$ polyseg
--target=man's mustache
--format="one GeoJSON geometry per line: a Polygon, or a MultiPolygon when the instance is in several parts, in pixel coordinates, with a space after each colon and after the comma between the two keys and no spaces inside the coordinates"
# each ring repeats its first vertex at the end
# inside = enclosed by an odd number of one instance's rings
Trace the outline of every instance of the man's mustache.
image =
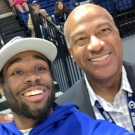
{"type": "Polygon", "coordinates": [[[90,58],[97,55],[110,53],[111,52],[110,49],[106,48],[103,48],[98,51],[92,51],[88,53],[88,58],[90,58]]]}

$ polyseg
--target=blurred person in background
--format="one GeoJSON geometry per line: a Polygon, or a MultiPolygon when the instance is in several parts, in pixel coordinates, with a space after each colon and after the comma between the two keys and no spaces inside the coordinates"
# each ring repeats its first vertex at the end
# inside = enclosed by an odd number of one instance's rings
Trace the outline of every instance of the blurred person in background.
{"type": "MultiPolygon", "coordinates": [[[[38,1],[33,1],[32,4],[33,9],[34,9],[37,14],[38,18],[38,21],[39,25],[47,27],[47,23],[45,19],[44,18],[43,19],[41,15],[46,16],[48,16],[47,18],[51,21],[51,17],[49,17],[48,14],[45,9],[40,9],[40,5],[39,5],[38,1]]],[[[31,37],[35,37],[35,33],[32,21],[31,16],[29,13],[28,18],[28,28],[32,29],[31,30],[31,37]]]]}
{"type": "Polygon", "coordinates": [[[56,21],[56,25],[60,25],[64,24],[69,14],[69,11],[65,4],[60,0],[58,0],[57,2],[56,0],[55,7],[55,11],[54,12],[56,21]]]}
{"type": "Polygon", "coordinates": [[[29,11],[28,4],[27,5],[27,0],[11,0],[10,3],[11,6],[13,6],[22,13],[24,12],[22,7],[26,8],[24,9],[28,11],[29,11]]]}

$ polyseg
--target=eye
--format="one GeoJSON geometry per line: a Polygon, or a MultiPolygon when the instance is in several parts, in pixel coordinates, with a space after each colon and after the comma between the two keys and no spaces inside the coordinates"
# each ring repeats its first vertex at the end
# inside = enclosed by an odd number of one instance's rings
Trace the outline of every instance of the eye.
{"type": "Polygon", "coordinates": [[[45,68],[43,67],[38,67],[38,69],[37,67],[35,71],[37,71],[37,72],[45,70],[45,68]]]}
{"type": "Polygon", "coordinates": [[[74,42],[77,43],[86,39],[86,37],[81,37],[74,42]]]}
{"type": "Polygon", "coordinates": [[[15,75],[20,75],[24,72],[20,71],[16,71],[12,74],[15,75]]]}
{"type": "Polygon", "coordinates": [[[102,29],[100,32],[100,34],[107,34],[111,31],[110,30],[109,28],[104,28],[106,29],[102,29]]]}

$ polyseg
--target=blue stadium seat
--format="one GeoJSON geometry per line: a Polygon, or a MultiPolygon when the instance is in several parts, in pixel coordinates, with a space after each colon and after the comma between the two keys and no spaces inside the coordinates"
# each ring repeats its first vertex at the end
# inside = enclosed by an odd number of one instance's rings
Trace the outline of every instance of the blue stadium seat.
{"type": "Polygon", "coordinates": [[[39,6],[42,8],[40,9],[45,9],[49,15],[52,15],[54,12],[54,3],[49,3],[51,4],[47,4],[42,6],[43,5],[39,6]]]}
{"type": "Polygon", "coordinates": [[[29,25],[28,24],[28,17],[29,11],[27,11],[21,14],[21,18],[25,26],[29,25]]]}
{"type": "MultiPolygon", "coordinates": [[[[48,1],[44,0],[37,0],[40,6],[48,4],[48,1]]],[[[33,0],[28,0],[28,2],[31,6],[33,1],[33,0]]]]}
{"type": "Polygon", "coordinates": [[[50,3],[54,3],[58,0],[49,0],[48,4],[49,3],[52,4],[50,3]]]}
{"type": "Polygon", "coordinates": [[[114,0],[115,6],[116,4],[116,9],[119,11],[121,11],[131,8],[133,4],[132,1],[133,0],[114,0]]]}
{"type": "Polygon", "coordinates": [[[54,15],[51,15],[53,23],[56,24],[56,19],[54,15]]]}
{"type": "Polygon", "coordinates": [[[69,0],[67,1],[63,1],[65,5],[66,5],[69,10],[70,8],[70,1],[69,0]]]}
{"type": "Polygon", "coordinates": [[[111,14],[113,14],[114,9],[113,8],[112,6],[113,0],[111,4],[111,0],[98,0],[94,3],[104,8],[111,14]]]}
{"type": "Polygon", "coordinates": [[[28,28],[28,17],[29,11],[27,11],[22,14],[21,15],[21,19],[26,29],[26,33],[29,34],[31,33],[31,29],[28,28]]]}

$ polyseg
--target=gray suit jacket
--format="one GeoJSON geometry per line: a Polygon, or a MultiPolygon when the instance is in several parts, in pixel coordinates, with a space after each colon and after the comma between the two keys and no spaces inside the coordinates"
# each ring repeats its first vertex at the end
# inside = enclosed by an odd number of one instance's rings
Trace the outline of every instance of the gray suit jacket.
{"type": "MultiPolygon", "coordinates": [[[[58,99],[57,98],[55,102],[59,105],[63,105],[69,102],[74,102],[75,104],[79,109],[79,111],[83,112],[87,114],[93,118],[95,119],[95,115],[91,104],[90,99],[84,78],[83,76],[79,81],[78,81],[69,89],[61,96],[58,99]]],[[[130,63],[125,62],[123,63],[126,70],[128,79],[129,81],[135,97],[135,65],[130,64],[130,63]]]]}

